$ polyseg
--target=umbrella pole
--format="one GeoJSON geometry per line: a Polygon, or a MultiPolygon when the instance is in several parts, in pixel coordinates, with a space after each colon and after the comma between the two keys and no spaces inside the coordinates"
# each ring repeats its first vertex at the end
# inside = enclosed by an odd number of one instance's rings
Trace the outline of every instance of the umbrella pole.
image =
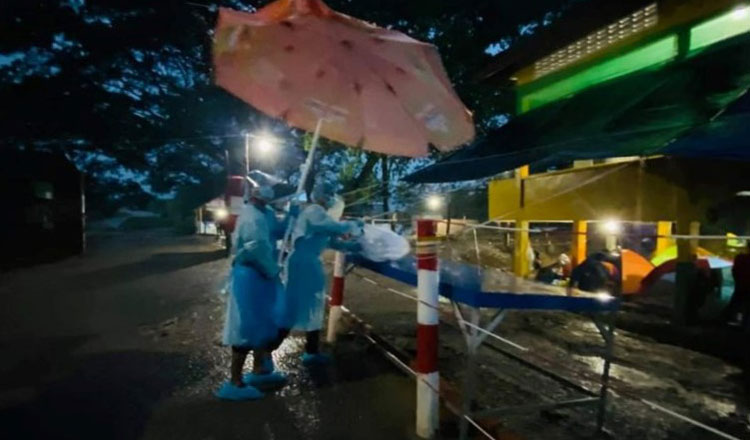
{"type": "MultiPolygon", "coordinates": [[[[312,166],[319,139],[323,119],[322,117],[318,119],[313,136],[311,147],[308,153],[296,192],[290,203],[294,203],[295,199],[304,191],[305,186],[310,170],[312,166]]],[[[294,225],[292,220],[290,221],[286,229],[282,244],[281,252],[279,252],[278,261],[280,267],[284,262],[285,256],[285,252],[288,248],[289,242],[294,225]]]]}
{"type": "Polygon", "coordinates": [[[296,195],[301,194],[304,190],[305,184],[311,168],[318,143],[322,124],[324,118],[319,118],[317,122],[315,130],[313,136],[311,147],[306,159],[300,180],[298,184],[296,195]]]}

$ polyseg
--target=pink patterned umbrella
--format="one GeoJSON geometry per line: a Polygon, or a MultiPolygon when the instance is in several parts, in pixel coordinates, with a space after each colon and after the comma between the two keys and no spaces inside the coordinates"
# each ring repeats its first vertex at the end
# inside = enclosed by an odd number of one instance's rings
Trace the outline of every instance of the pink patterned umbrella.
{"type": "Polygon", "coordinates": [[[453,90],[435,46],[413,39],[397,31],[383,29],[332,10],[320,0],[278,0],[252,14],[222,8],[219,13],[214,46],[215,79],[217,84],[268,115],[285,120],[289,125],[310,131],[340,143],[386,154],[415,157],[427,154],[429,143],[441,150],[449,150],[473,140],[474,134],[473,118],[453,90]]]}

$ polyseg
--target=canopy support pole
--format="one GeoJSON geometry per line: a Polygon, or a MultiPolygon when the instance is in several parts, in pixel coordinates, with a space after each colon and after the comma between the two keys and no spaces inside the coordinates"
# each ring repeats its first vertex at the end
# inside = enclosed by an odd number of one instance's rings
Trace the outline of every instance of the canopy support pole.
{"type": "Polygon", "coordinates": [[[529,255],[528,250],[530,246],[529,237],[529,228],[530,222],[527,220],[520,220],[516,222],[515,239],[513,266],[513,271],[516,276],[521,277],[525,277],[529,275],[530,267],[528,255],[529,255]]]}
{"type": "Polygon", "coordinates": [[[587,253],[587,229],[588,223],[584,220],[575,220],[573,226],[573,233],[571,251],[571,270],[581,264],[586,259],[587,253]]]}
{"type": "Polygon", "coordinates": [[[670,246],[675,243],[669,237],[672,233],[672,221],[657,221],[657,231],[656,248],[654,252],[654,256],[661,254],[664,251],[670,246]]]}

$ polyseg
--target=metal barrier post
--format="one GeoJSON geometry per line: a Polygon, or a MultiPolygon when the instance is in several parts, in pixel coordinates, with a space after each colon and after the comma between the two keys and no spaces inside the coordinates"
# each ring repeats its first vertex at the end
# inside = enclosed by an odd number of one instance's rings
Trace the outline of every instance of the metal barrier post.
{"type": "Polygon", "coordinates": [[[334,343],[337,335],[338,326],[342,313],[343,298],[345,279],[345,269],[346,257],[343,252],[336,251],[334,259],[333,277],[329,305],[330,305],[326,341],[329,343],[334,343]]]}
{"type": "Polygon", "coordinates": [[[605,321],[604,326],[601,327],[600,331],[605,342],[605,347],[604,362],[602,371],[600,392],[599,395],[599,402],[597,414],[597,433],[602,433],[604,429],[605,419],[607,410],[611,363],[613,357],[615,330],[615,315],[613,312],[605,321]]]}
{"type": "Polygon", "coordinates": [[[462,400],[462,409],[463,415],[460,420],[459,425],[459,440],[467,440],[469,437],[469,424],[466,416],[469,416],[474,408],[474,398],[476,379],[475,381],[477,354],[478,348],[481,343],[479,330],[481,316],[479,308],[471,307],[471,318],[470,316],[472,327],[468,328],[467,351],[467,362],[465,372],[464,386],[462,400]]]}
{"type": "Polygon", "coordinates": [[[437,366],[438,352],[438,326],[439,322],[438,307],[438,296],[439,276],[437,254],[436,220],[417,220],[417,288],[419,301],[417,309],[417,383],[416,432],[419,437],[427,439],[433,437],[438,428],[439,420],[439,375],[437,366]]]}

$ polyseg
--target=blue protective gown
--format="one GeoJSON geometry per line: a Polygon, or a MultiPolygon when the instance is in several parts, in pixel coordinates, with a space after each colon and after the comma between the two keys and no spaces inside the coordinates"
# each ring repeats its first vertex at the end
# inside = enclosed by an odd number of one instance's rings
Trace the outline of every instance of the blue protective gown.
{"type": "Polygon", "coordinates": [[[339,250],[353,251],[357,244],[336,239],[340,235],[353,232],[357,229],[356,224],[349,222],[338,222],[331,218],[323,207],[314,203],[303,209],[296,221],[293,232],[293,250],[286,261],[286,288],[278,307],[279,325],[283,328],[304,331],[313,331],[322,329],[325,306],[325,292],[326,280],[321,258],[323,250],[328,247],[339,250]]]}
{"type": "Polygon", "coordinates": [[[233,238],[234,244],[234,257],[231,270],[231,283],[227,305],[223,341],[226,345],[250,348],[261,348],[275,340],[278,334],[278,328],[274,315],[274,307],[283,289],[279,277],[280,268],[277,263],[276,241],[283,233],[285,228],[283,222],[279,222],[270,207],[260,208],[252,204],[246,204],[238,219],[233,238]]]}

